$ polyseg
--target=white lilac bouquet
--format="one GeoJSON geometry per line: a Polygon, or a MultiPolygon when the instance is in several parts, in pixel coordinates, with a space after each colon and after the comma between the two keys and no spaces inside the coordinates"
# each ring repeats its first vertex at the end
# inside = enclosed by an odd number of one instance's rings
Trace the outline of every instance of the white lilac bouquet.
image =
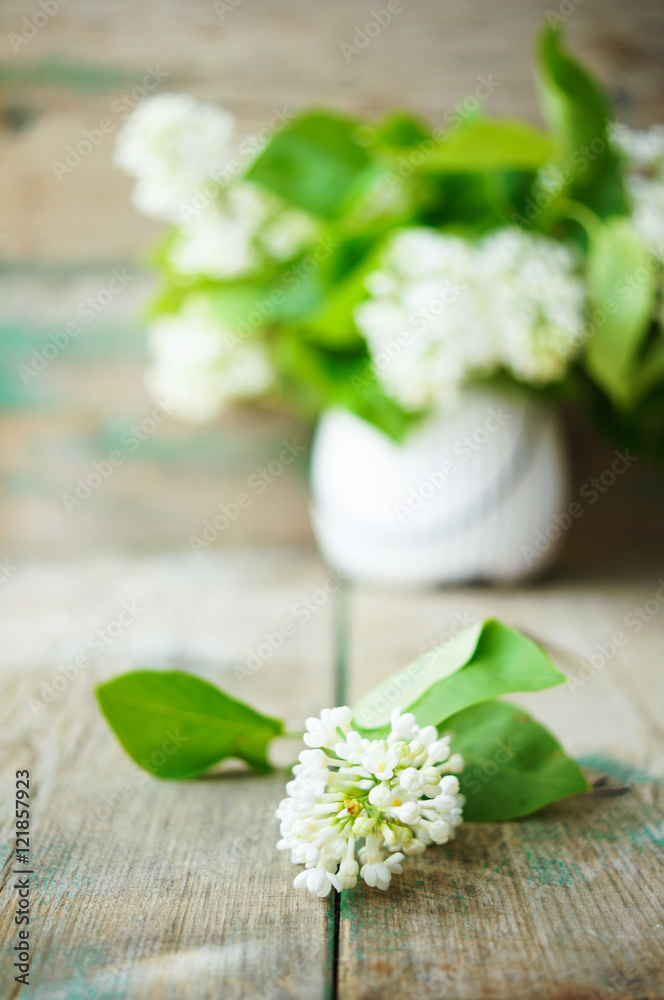
{"type": "Polygon", "coordinates": [[[201,678],[178,671],[139,670],[119,676],[97,687],[101,709],[126,752],[143,768],[160,779],[192,778],[227,758],[239,758],[260,774],[270,771],[269,747],[279,736],[302,736],[305,744],[276,813],[282,835],[276,846],[302,867],[293,884],[319,897],[356,887],[359,876],[368,886],[386,890],[406,859],[414,859],[428,847],[448,843],[463,821],[503,821],[525,816],[556,800],[589,790],[583,773],[551,734],[520,707],[497,698],[517,691],[538,691],[566,680],[532,639],[491,618],[478,623],[423,654],[360,698],[354,705],[324,709],[318,717],[307,718],[304,734],[285,734],[283,721],[260,713],[201,678]]]}
{"type": "Polygon", "coordinates": [[[271,405],[294,404],[311,417],[329,405],[343,405],[397,438],[426,411],[448,407],[465,385],[480,380],[514,384],[558,398],[575,394],[623,432],[656,438],[662,422],[661,389],[664,376],[661,294],[664,247],[664,128],[637,133],[615,123],[602,88],[564,49],[559,32],[549,28],[537,43],[538,80],[548,132],[516,120],[491,120],[475,110],[457,114],[445,131],[398,112],[376,123],[320,110],[277,116],[257,136],[239,137],[229,112],[185,95],[159,94],[140,103],[118,135],[116,162],[137,179],[132,199],[139,210],[171,225],[154,256],[163,284],[151,308],[149,387],[192,420],[208,420],[236,401],[262,400],[271,405]]]}

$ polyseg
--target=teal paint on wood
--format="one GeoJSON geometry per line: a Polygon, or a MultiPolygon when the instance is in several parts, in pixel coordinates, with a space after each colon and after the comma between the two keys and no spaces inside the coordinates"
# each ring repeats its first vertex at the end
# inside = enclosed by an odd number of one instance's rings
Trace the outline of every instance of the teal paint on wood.
{"type": "Polygon", "coordinates": [[[57,355],[49,359],[47,367],[69,359],[91,358],[95,359],[120,357],[137,358],[146,357],[144,332],[138,323],[107,324],[98,317],[86,322],[74,312],[71,316],[49,326],[20,321],[0,323],[0,359],[9,359],[17,364],[31,364],[31,350],[41,351],[48,344],[57,346],[57,355]],[[66,325],[71,322],[78,323],[80,328],[78,333],[65,339],[62,335],[66,325]]]}
{"type": "Polygon", "coordinates": [[[131,71],[108,65],[74,62],[53,58],[46,58],[25,64],[7,63],[0,67],[0,86],[23,87],[56,86],[69,88],[86,92],[95,91],[106,91],[120,87],[138,83],[145,74],[145,69],[131,71]]]}
{"type": "MultiPolygon", "coordinates": [[[[268,467],[272,462],[279,463],[279,454],[284,448],[284,441],[295,442],[305,450],[290,463],[282,465],[282,473],[275,464],[273,480],[295,473],[305,479],[309,437],[305,429],[284,425],[278,435],[250,434],[244,429],[235,428],[231,436],[223,427],[194,427],[177,423],[176,415],[164,421],[151,433],[151,411],[155,404],[149,402],[146,414],[136,414],[130,424],[125,420],[114,421],[94,434],[71,440],[71,444],[79,450],[83,447],[93,456],[105,455],[114,450],[122,451],[128,461],[149,461],[166,465],[177,464],[184,468],[194,468],[204,477],[214,477],[222,470],[236,474],[251,476],[264,467],[269,477],[268,467]],[[143,419],[147,422],[142,432],[144,441],[137,434],[143,419]]],[[[251,482],[246,486],[251,493],[251,482]]]]}
{"type": "Polygon", "coordinates": [[[585,768],[607,776],[617,782],[629,786],[657,783],[657,779],[646,771],[629,764],[623,763],[605,754],[596,753],[583,755],[578,759],[578,763],[585,768]]]}
{"type": "Polygon", "coordinates": [[[565,863],[547,853],[536,853],[528,848],[524,848],[524,854],[529,866],[529,874],[534,885],[546,887],[551,885],[562,886],[571,886],[580,874],[578,865],[565,863]]]}

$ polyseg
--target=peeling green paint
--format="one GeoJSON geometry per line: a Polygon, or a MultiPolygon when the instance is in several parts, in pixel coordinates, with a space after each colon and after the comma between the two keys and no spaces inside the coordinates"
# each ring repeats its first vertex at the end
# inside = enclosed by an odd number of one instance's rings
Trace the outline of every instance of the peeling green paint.
{"type": "Polygon", "coordinates": [[[578,759],[578,763],[583,767],[604,773],[619,782],[629,785],[651,784],[658,781],[655,777],[647,772],[633,765],[621,762],[601,753],[585,754],[578,759]]]}

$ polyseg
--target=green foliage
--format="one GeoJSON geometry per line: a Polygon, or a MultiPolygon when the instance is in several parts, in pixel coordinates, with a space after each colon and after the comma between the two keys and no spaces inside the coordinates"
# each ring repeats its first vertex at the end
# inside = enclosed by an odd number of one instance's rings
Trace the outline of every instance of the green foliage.
{"type": "Polygon", "coordinates": [[[354,707],[354,721],[370,738],[378,738],[389,729],[390,713],[396,705],[415,714],[419,724],[441,726],[451,716],[474,704],[516,691],[535,691],[561,683],[565,679],[542,650],[523,634],[493,619],[488,619],[460,633],[447,643],[423,654],[358,701],[354,707]]]}
{"type": "Polygon", "coordinates": [[[554,145],[549,137],[526,123],[518,120],[477,118],[468,120],[446,134],[428,151],[418,169],[426,173],[481,173],[498,171],[535,169],[546,163],[554,153],[554,145]]]}
{"type": "Polygon", "coordinates": [[[227,695],[208,682],[186,673],[175,671],[164,672],[141,670],[122,675],[98,686],[97,695],[103,713],[121,744],[135,762],[159,778],[186,778],[198,774],[227,757],[240,758],[261,774],[271,770],[267,755],[268,743],[284,729],[280,720],[265,716],[227,695]]]}
{"type": "Polygon", "coordinates": [[[367,174],[371,162],[368,152],[354,137],[358,127],[358,122],[328,112],[312,111],[299,116],[288,126],[276,134],[248,171],[247,177],[280,195],[293,205],[324,218],[332,218],[339,214],[345,203],[356,189],[363,174],[367,174]]]}
{"type": "MultiPolygon", "coordinates": [[[[275,133],[244,176],[318,219],[317,242],[292,260],[273,260],[248,277],[224,281],[199,276],[190,279],[174,274],[168,262],[174,234],[167,235],[154,256],[165,282],[152,307],[152,315],[178,311],[189,294],[204,293],[229,333],[266,340],[279,378],[273,397],[314,419],[328,405],[345,406],[398,441],[422,414],[407,413],[386,394],[370,366],[367,347],[354,321],[355,308],[367,295],[366,276],[379,265],[386,240],[399,228],[425,226],[474,240],[501,227],[519,225],[574,246],[587,282],[590,337],[579,362],[571,361],[565,383],[571,392],[587,376],[611,404],[610,424],[619,440],[656,438],[664,421],[661,388],[664,381],[664,353],[661,318],[656,313],[663,275],[631,229],[624,181],[625,164],[611,142],[612,110],[603,88],[565,47],[561,31],[551,26],[542,32],[535,49],[538,80],[547,133],[521,120],[456,114],[447,131],[432,127],[414,115],[397,110],[374,122],[320,109],[304,111],[275,133]]],[[[597,408],[585,390],[579,395],[582,405],[597,408]]]]}
{"type": "Polygon", "coordinates": [[[375,124],[366,124],[363,130],[363,134],[369,144],[387,150],[410,148],[416,148],[431,139],[431,132],[423,121],[403,111],[394,111],[375,124]]]}
{"type": "Polygon", "coordinates": [[[602,218],[615,214],[624,213],[628,210],[623,184],[621,158],[610,144],[609,135],[612,114],[607,96],[595,80],[564,48],[560,31],[554,28],[547,28],[540,37],[537,52],[537,59],[542,109],[551,129],[556,148],[556,161],[567,178],[566,194],[588,206],[602,218]]]}
{"type": "Polygon", "coordinates": [[[296,399],[301,410],[314,416],[320,407],[340,406],[350,410],[370,423],[380,427],[387,436],[400,441],[417,417],[404,411],[385,393],[377,379],[364,348],[361,353],[336,351],[324,347],[318,343],[311,343],[303,331],[294,330],[281,336],[275,343],[276,358],[284,379],[284,395],[291,400],[296,399]]]}
{"type": "Polygon", "coordinates": [[[535,691],[564,682],[565,678],[536,644],[520,633],[493,619],[473,625],[444,645],[425,653],[360,699],[353,708],[355,726],[368,738],[381,738],[389,729],[389,716],[394,707],[413,712],[420,725],[433,725],[452,734],[452,751],[462,753],[466,765],[460,779],[468,800],[463,813],[468,820],[481,821],[503,820],[526,815],[559,798],[587,790],[587,784],[579,768],[548,731],[519,708],[494,700],[501,695],[518,691],[535,691]]]}
{"type": "Polygon", "coordinates": [[[463,754],[465,767],[460,777],[461,788],[466,797],[463,816],[466,821],[484,822],[507,820],[530,814],[550,803],[565,797],[588,791],[588,784],[577,763],[567,756],[554,736],[519,707],[506,702],[488,701],[465,709],[447,720],[446,727],[452,735],[454,750],[463,754]]]}
{"type": "MultiPolygon", "coordinates": [[[[546,656],[529,638],[495,620],[488,620],[467,630],[445,645],[414,661],[360,700],[354,708],[355,726],[373,740],[384,735],[396,696],[414,712],[420,725],[434,725],[451,733],[453,751],[463,755],[466,765],[460,779],[467,798],[465,818],[477,821],[503,820],[525,815],[559,798],[587,790],[587,784],[577,765],[567,757],[552,735],[520,709],[494,698],[507,692],[539,690],[565,680],[546,656]]],[[[226,757],[239,758],[261,773],[269,771],[268,748],[270,741],[284,732],[281,720],[262,715],[203,680],[186,673],[139,670],[118,677],[97,687],[98,699],[106,719],[127,753],[142,767],[160,778],[188,778],[204,771],[226,757]]]]}
{"type": "Polygon", "coordinates": [[[651,393],[659,388],[664,382],[664,333],[660,324],[655,329],[654,334],[647,345],[637,367],[632,384],[633,399],[637,402],[641,402],[651,393]]]}
{"type": "Polygon", "coordinates": [[[589,298],[598,318],[585,349],[585,364],[589,373],[614,403],[624,407],[630,406],[636,391],[642,393],[658,376],[662,365],[657,351],[637,381],[637,362],[640,350],[648,333],[655,310],[659,275],[652,256],[636,234],[629,220],[622,217],[614,217],[590,230],[588,251],[587,272],[589,298]]]}

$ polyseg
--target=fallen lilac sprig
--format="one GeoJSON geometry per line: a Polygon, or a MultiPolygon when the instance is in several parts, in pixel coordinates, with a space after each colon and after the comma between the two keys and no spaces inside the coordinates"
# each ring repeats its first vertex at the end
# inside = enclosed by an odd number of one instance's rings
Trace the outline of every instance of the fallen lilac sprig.
{"type": "Polygon", "coordinates": [[[459,792],[459,782],[452,772],[463,770],[463,757],[450,753],[449,736],[440,737],[434,725],[420,728],[412,714],[392,711],[391,730],[386,739],[368,740],[351,728],[351,708],[344,707],[323,710],[319,718],[308,718],[304,741],[309,749],[303,750],[293,770],[294,778],[287,786],[288,796],[280,803],[276,815],[281,821],[281,836],[277,848],[290,851],[292,863],[306,865],[293,881],[296,888],[305,888],[318,897],[326,897],[333,887],[338,891],[356,887],[358,875],[369,885],[386,891],[394,874],[401,874],[404,856],[423,852],[428,844],[446,844],[462,821],[463,796],[459,792]]]}

